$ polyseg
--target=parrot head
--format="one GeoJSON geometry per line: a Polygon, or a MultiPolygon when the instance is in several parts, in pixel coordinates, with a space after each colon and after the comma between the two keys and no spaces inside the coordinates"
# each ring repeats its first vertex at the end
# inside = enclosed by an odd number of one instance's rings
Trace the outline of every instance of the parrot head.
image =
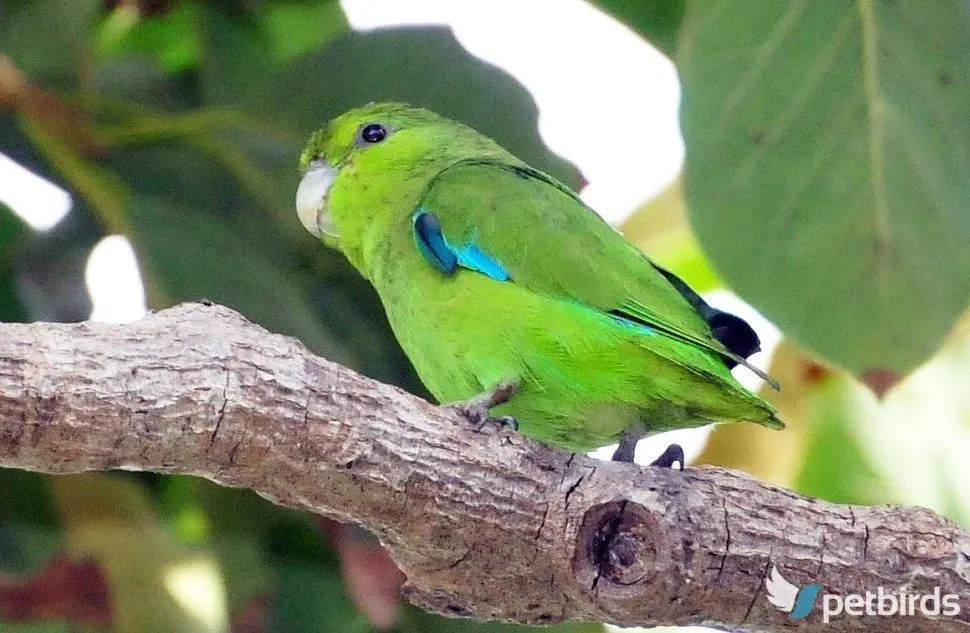
{"type": "Polygon", "coordinates": [[[446,119],[426,110],[399,103],[373,103],[341,114],[311,136],[299,162],[305,174],[296,193],[296,204],[300,220],[307,230],[348,254],[371,225],[391,220],[381,214],[411,212],[428,182],[450,164],[470,158],[509,156],[501,147],[462,124],[446,119]]]}

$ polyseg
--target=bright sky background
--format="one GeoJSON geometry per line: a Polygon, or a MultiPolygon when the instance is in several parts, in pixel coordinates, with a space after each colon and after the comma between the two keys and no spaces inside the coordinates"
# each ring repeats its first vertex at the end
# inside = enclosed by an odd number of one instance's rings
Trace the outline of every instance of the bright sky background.
{"type": "Polygon", "coordinates": [[[550,149],[577,165],[590,183],[582,193],[584,200],[611,222],[618,223],[640,204],[652,197],[676,177],[682,166],[684,150],[678,122],[679,84],[673,63],[622,24],[581,0],[491,0],[487,2],[457,2],[450,0],[343,0],[342,4],[353,27],[358,30],[405,24],[448,24],[461,44],[471,53],[504,69],[525,85],[539,106],[539,132],[550,149]]]}
{"type": "MultiPolygon", "coordinates": [[[[684,149],[678,125],[679,86],[673,63],[624,26],[581,0],[495,0],[471,3],[446,0],[343,0],[342,4],[354,29],[362,30],[399,25],[442,24],[450,26],[461,43],[470,52],[506,70],[526,86],[538,104],[540,134],[550,148],[579,167],[590,184],[581,193],[586,202],[615,225],[671,182],[682,168],[684,149]]],[[[111,235],[93,250],[84,276],[94,305],[92,319],[122,323],[137,319],[146,313],[145,295],[132,248],[125,238],[111,235]]],[[[70,198],[64,191],[33,176],[0,154],[0,198],[38,230],[50,229],[68,211],[70,198]]],[[[757,359],[763,367],[779,337],[776,328],[728,292],[719,292],[711,301],[752,321],[764,340],[766,351],[757,359]]],[[[651,438],[639,444],[638,461],[651,461],[671,440],[683,444],[689,459],[702,448],[707,428],[651,438]]],[[[758,384],[748,372],[740,371],[737,376],[750,387],[758,384]]],[[[604,449],[596,455],[607,456],[612,449],[604,449]]]]}
{"type": "Polygon", "coordinates": [[[0,200],[27,222],[31,227],[39,231],[45,231],[56,225],[69,211],[71,204],[71,197],[66,191],[31,172],[0,152],[0,200]]]}

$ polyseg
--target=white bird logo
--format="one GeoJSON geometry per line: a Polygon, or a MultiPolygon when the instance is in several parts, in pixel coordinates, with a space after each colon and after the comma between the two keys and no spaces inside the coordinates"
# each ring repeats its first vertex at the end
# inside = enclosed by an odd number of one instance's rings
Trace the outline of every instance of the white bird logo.
{"type": "Polygon", "coordinates": [[[765,582],[767,593],[767,597],[770,603],[782,610],[786,612],[791,612],[794,607],[799,588],[792,584],[782,577],[778,571],[776,566],[773,565],[770,577],[766,577],[765,582]]]}

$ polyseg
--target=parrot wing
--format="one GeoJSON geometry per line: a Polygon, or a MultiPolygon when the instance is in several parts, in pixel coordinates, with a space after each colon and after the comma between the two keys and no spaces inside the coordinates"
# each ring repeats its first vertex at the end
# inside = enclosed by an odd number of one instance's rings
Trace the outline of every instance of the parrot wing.
{"type": "Polygon", "coordinates": [[[461,266],[501,281],[518,284],[530,290],[579,302],[608,314],[715,353],[744,366],[777,387],[777,383],[743,358],[758,349],[757,336],[743,320],[711,308],[679,278],[657,265],[582,202],[572,191],[548,176],[521,163],[471,159],[451,165],[431,180],[412,216],[415,240],[428,263],[449,276],[461,266]],[[747,341],[732,350],[715,337],[712,326],[718,318],[725,327],[741,333],[747,341]]]}

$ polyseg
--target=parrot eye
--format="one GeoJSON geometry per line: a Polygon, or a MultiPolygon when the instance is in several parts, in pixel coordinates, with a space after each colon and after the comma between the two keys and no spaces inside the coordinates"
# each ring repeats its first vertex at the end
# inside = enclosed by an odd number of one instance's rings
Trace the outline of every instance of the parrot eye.
{"type": "Polygon", "coordinates": [[[375,144],[384,140],[389,134],[388,130],[385,126],[378,123],[371,123],[365,125],[361,130],[359,134],[360,140],[365,144],[375,144]]]}

